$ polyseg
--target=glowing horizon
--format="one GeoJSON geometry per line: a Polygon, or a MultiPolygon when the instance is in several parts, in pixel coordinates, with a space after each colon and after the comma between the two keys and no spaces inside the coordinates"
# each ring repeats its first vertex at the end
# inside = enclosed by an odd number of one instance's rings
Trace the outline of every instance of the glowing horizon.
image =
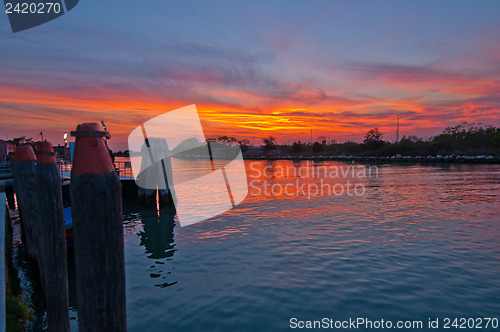
{"type": "Polygon", "coordinates": [[[245,138],[259,146],[261,138],[273,135],[282,143],[310,140],[311,128],[314,140],[321,136],[338,142],[351,141],[361,142],[365,133],[376,126],[383,132],[385,140],[395,141],[396,117],[400,118],[400,137],[414,135],[426,138],[439,134],[445,128],[465,121],[500,126],[500,21],[496,14],[500,6],[497,1],[471,5],[446,2],[425,5],[392,3],[382,7],[369,2],[360,8],[348,2],[331,3],[319,1],[308,5],[282,3],[241,5],[221,4],[217,10],[200,2],[200,13],[192,13],[189,4],[156,4],[166,8],[141,9],[139,4],[124,4],[119,10],[108,4],[96,4],[82,3],[70,13],[50,23],[16,34],[11,34],[5,14],[0,20],[0,32],[6,49],[0,55],[0,140],[21,136],[36,137],[41,130],[54,145],[61,144],[63,134],[75,129],[78,123],[104,121],[112,135],[110,146],[116,150],[126,150],[126,139],[131,130],[141,123],[162,113],[192,104],[197,105],[207,138],[222,135],[245,138]],[[159,12],[163,10],[179,14],[166,21],[159,12]],[[248,12],[255,14],[255,21],[247,17],[248,12]],[[115,10],[113,19],[104,15],[115,10]],[[129,24],[134,20],[141,20],[141,25],[129,24]],[[193,20],[188,22],[181,18],[188,16],[193,20]]]}

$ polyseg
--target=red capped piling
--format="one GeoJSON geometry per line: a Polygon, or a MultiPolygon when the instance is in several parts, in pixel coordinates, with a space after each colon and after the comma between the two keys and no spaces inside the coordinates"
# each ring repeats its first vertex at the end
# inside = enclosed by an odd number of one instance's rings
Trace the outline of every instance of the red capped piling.
{"type": "Polygon", "coordinates": [[[53,147],[51,143],[47,141],[38,141],[35,146],[36,150],[36,158],[37,164],[51,164],[56,165],[56,159],[53,147]]]}
{"type": "Polygon", "coordinates": [[[35,232],[37,224],[39,210],[40,210],[38,197],[34,189],[37,185],[36,176],[36,158],[33,149],[29,144],[22,146],[18,146],[12,159],[12,164],[14,184],[14,190],[16,194],[17,203],[22,225],[25,245],[29,256],[33,259],[36,259],[38,245],[37,242],[38,237],[35,232]]]}
{"type": "Polygon", "coordinates": [[[44,290],[47,314],[48,331],[69,331],[68,292],[67,261],[67,253],[65,231],[65,222],[63,212],[61,181],[52,144],[46,141],[36,143],[36,155],[37,159],[36,170],[37,186],[33,189],[36,193],[40,207],[36,227],[39,245],[37,254],[42,284],[44,290]]]}
{"type": "Polygon", "coordinates": [[[13,158],[14,188],[16,195],[26,245],[29,256],[35,263],[44,293],[47,313],[47,323],[49,331],[69,331],[68,293],[66,255],[66,246],[62,200],[61,183],[52,146],[49,142],[37,142],[37,158],[31,145],[18,146],[13,158]]]}
{"type": "Polygon", "coordinates": [[[103,137],[109,137],[109,133],[99,130],[99,125],[96,123],[85,123],[77,126],[77,130],[70,133],[76,137],[75,144],[75,149],[73,159],[72,177],[78,176],[84,174],[107,174],[115,171],[109,152],[104,142],[103,137]]]}
{"type": "Polygon", "coordinates": [[[126,331],[125,276],[123,241],[121,185],[103,138],[107,136],[107,132],[101,131],[97,123],[86,123],[78,126],[76,131],[70,133],[76,137],[72,173],[71,187],[73,224],[75,248],[75,261],[77,280],[78,317],[79,331],[126,331]]]}
{"type": "Polygon", "coordinates": [[[17,147],[14,155],[13,158],[14,161],[19,163],[24,162],[28,162],[35,161],[36,157],[33,148],[29,145],[23,145],[17,147]]]}

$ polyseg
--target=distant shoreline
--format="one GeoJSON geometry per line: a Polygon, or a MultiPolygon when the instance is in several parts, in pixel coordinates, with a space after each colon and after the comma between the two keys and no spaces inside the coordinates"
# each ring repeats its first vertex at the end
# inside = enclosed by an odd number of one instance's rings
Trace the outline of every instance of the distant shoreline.
{"type": "MultiPolygon", "coordinates": [[[[447,155],[425,156],[364,156],[342,155],[300,155],[296,156],[292,155],[273,155],[269,156],[261,155],[248,155],[243,152],[243,160],[250,160],[258,161],[263,160],[270,160],[313,161],[338,161],[349,162],[353,161],[360,162],[387,163],[432,163],[465,164],[500,164],[500,156],[484,155],[471,156],[463,155],[447,155]]],[[[209,158],[209,156],[195,155],[189,155],[181,156],[179,155],[174,158],[186,159],[188,160],[194,158],[209,158]]],[[[115,155],[116,157],[131,158],[126,155],[115,155]]],[[[229,158],[216,158],[220,160],[229,158]]]]}
{"type": "Polygon", "coordinates": [[[383,156],[385,157],[343,155],[335,156],[325,156],[321,155],[317,156],[244,156],[242,157],[246,160],[279,160],[306,161],[310,160],[319,161],[340,161],[349,162],[353,161],[361,162],[388,163],[446,163],[469,164],[500,164],[500,157],[488,155],[471,156],[459,155],[453,155],[421,156],[383,156]]]}

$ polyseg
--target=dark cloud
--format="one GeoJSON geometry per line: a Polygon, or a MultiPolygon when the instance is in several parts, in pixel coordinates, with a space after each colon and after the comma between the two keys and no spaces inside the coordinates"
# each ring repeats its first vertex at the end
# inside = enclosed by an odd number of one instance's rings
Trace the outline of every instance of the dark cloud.
{"type": "Polygon", "coordinates": [[[434,68],[427,66],[410,66],[404,65],[382,64],[354,62],[349,65],[349,69],[363,78],[369,80],[383,80],[396,83],[399,82],[404,82],[405,84],[417,82],[422,83],[448,83],[455,84],[463,82],[467,82],[481,80],[483,77],[473,74],[466,74],[458,72],[447,71],[434,68]]]}

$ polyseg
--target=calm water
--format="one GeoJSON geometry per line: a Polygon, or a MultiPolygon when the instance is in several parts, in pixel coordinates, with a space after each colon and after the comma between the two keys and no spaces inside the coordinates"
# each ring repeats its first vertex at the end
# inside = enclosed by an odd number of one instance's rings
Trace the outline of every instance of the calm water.
{"type": "MultiPolygon", "coordinates": [[[[500,317],[500,165],[379,165],[378,176],[361,177],[351,174],[326,180],[331,185],[338,184],[337,189],[351,181],[366,191],[361,195],[336,195],[326,192],[310,197],[294,190],[298,181],[309,185],[320,184],[321,179],[311,174],[284,174],[283,169],[315,169],[354,166],[335,162],[316,163],[280,161],[246,161],[246,167],[253,181],[248,198],[232,210],[209,220],[186,227],[179,227],[172,209],[145,208],[132,202],[124,203],[124,219],[128,323],[129,331],[175,331],[179,330],[230,331],[285,330],[293,316],[301,320],[317,320],[326,317],[338,320],[361,317],[377,320],[422,320],[426,325],[428,318],[461,317],[500,317]],[[274,186],[274,194],[264,193],[263,180],[274,186]],[[289,194],[278,191],[289,183],[289,194]]],[[[76,330],[76,319],[71,329],[76,330]]]]}

